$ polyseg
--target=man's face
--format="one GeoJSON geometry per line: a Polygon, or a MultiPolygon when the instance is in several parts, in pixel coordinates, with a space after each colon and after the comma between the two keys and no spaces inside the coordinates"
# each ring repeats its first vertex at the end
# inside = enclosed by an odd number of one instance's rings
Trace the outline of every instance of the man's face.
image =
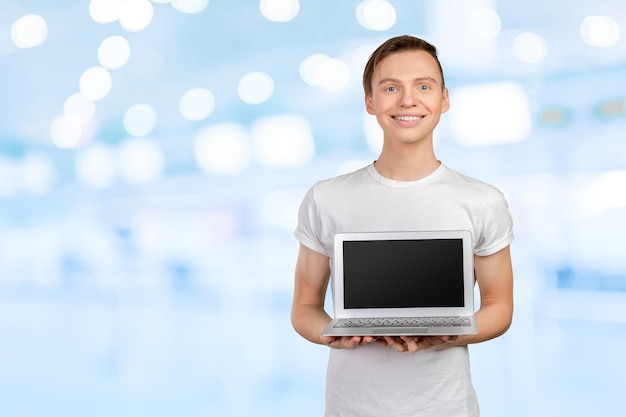
{"type": "Polygon", "coordinates": [[[434,58],[425,51],[417,50],[409,50],[390,54],[377,64],[372,77],[372,96],[365,98],[367,111],[370,115],[375,115],[384,132],[385,141],[398,141],[404,143],[412,143],[427,138],[432,139],[432,132],[438,123],[442,113],[447,111],[449,107],[448,92],[442,85],[442,79],[438,65],[434,58]]]}

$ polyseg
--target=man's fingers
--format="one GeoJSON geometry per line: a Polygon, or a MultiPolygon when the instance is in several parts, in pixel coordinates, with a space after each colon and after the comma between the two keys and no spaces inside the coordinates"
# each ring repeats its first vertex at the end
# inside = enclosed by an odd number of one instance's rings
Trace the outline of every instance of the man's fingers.
{"type": "Polygon", "coordinates": [[[322,343],[330,346],[331,343],[337,339],[337,337],[333,336],[320,336],[320,339],[322,343]]]}
{"type": "Polygon", "coordinates": [[[408,351],[412,352],[416,352],[421,349],[420,348],[420,342],[421,338],[419,337],[407,336],[402,336],[401,338],[405,343],[408,351]]]}
{"type": "Polygon", "coordinates": [[[385,339],[388,345],[393,347],[393,348],[399,352],[405,352],[407,349],[407,347],[403,340],[397,337],[385,336],[385,339]]]}
{"type": "Polygon", "coordinates": [[[389,346],[400,352],[416,352],[421,350],[433,348],[436,349],[444,349],[451,346],[449,345],[456,340],[457,336],[437,336],[431,337],[409,336],[385,336],[381,337],[367,336],[354,336],[334,337],[326,336],[321,339],[329,346],[335,348],[353,349],[359,346],[376,342],[384,346],[389,346]]]}
{"type": "MultiPolygon", "coordinates": [[[[353,349],[362,344],[368,343],[364,337],[356,336],[344,336],[342,337],[327,337],[323,338],[327,345],[333,348],[343,349],[341,348],[349,349],[353,349]]],[[[369,342],[373,341],[373,337],[371,341],[369,342]]]]}

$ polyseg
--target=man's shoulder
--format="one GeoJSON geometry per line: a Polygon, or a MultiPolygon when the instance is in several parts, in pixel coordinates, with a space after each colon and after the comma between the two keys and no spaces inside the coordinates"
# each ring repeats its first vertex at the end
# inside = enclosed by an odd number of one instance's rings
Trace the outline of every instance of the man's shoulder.
{"type": "Polygon", "coordinates": [[[501,208],[508,210],[508,205],[505,194],[498,188],[494,185],[467,175],[461,174],[454,170],[448,169],[447,178],[449,186],[446,194],[453,195],[469,204],[471,202],[478,208],[483,209],[487,207],[500,209],[501,208]]]}
{"type": "Polygon", "coordinates": [[[443,176],[443,180],[449,183],[454,186],[457,186],[461,189],[465,189],[469,191],[480,192],[484,192],[488,193],[496,187],[486,182],[465,174],[460,173],[460,172],[446,166],[445,172],[443,176]]]}

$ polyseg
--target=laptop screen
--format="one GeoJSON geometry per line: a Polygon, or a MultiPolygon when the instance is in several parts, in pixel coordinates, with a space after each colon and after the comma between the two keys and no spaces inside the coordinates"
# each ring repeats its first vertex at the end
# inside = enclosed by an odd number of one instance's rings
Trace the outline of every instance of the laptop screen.
{"type": "Polygon", "coordinates": [[[440,239],[372,240],[343,241],[343,251],[344,309],[388,308],[464,307],[463,242],[461,238],[444,238],[440,239]]]}

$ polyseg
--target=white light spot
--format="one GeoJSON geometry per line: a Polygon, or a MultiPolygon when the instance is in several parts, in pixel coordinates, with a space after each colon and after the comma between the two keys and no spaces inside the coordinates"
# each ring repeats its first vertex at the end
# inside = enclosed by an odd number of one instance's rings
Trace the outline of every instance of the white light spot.
{"type": "Polygon", "coordinates": [[[148,0],[125,0],[122,4],[119,17],[120,25],[126,30],[130,32],[137,32],[143,30],[151,23],[154,14],[152,3],[148,0]]]}
{"type": "Polygon", "coordinates": [[[75,148],[81,145],[82,131],[81,124],[74,120],[63,117],[55,119],[51,128],[51,137],[53,142],[57,147],[66,149],[75,148]]]}
{"type": "Polygon", "coordinates": [[[274,22],[288,22],[295,18],[298,14],[300,9],[300,5],[298,0],[260,0],[260,10],[263,16],[267,19],[274,22]]]}
{"type": "Polygon", "coordinates": [[[500,34],[501,28],[501,20],[498,14],[494,10],[487,8],[479,9],[473,12],[470,17],[470,27],[472,32],[480,39],[494,39],[500,34]]]}
{"type": "Polygon", "coordinates": [[[163,153],[160,147],[153,141],[145,139],[130,139],[120,145],[118,156],[120,173],[127,181],[133,184],[146,184],[151,183],[159,179],[162,175],[165,165],[165,161],[163,153]]]}
{"type": "Polygon", "coordinates": [[[626,194],[621,192],[615,192],[615,190],[623,190],[626,184],[626,171],[610,171],[604,173],[592,181],[585,183],[578,183],[578,185],[571,193],[572,200],[570,206],[573,210],[577,218],[583,218],[601,215],[612,209],[626,207],[626,194]]]}
{"type": "Polygon", "coordinates": [[[197,163],[201,170],[207,174],[220,176],[225,175],[232,175],[240,173],[247,169],[250,163],[251,155],[248,133],[241,125],[233,123],[226,123],[208,127],[199,132],[196,136],[194,142],[194,150],[197,163]]]}
{"type": "Polygon", "coordinates": [[[41,195],[47,193],[50,189],[52,184],[56,177],[56,171],[50,160],[40,155],[28,155],[22,162],[20,179],[22,186],[27,193],[35,195],[41,195]]]}
{"type": "Polygon", "coordinates": [[[347,64],[341,60],[332,58],[323,54],[314,54],[304,59],[300,65],[299,72],[304,82],[312,86],[316,86],[330,91],[338,90],[344,87],[348,82],[350,78],[350,71],[347,64]]]}
{"type": "Polygon", "coordinates": [[[153,131],[157,121],[157,115],[155,109],[151,106],[147,104],[137,104],[130,107],[125,113],[123,117],[123,124],[125,129],[129,135],[137,137],[147,135],[153,131]]]}
{"type": "Polygon", "coordinates": [[[265,102],[272,96],[274,89],[274,83],[272,79],[268,74],[261,72],[253,72],[242,77],[238,84],[238,95],[243,101],[249,104],[259,104],[265,102]]]}
{"type": "Polygon", "coordinates": [[[122,67],[127,63],[130,56],[130,45],[127,39],[121,36],[116,35],[105,38],[101,43],[98,50],[98,60],[101,66],[107,69],[112,70],[118,69],[122,67]]]}
{"type": "Polygon", "coordinates": [[[332,59],[326,55],[322,54],[314,54],[304,59],[301,63],[299,67],[299,71],[300,75],[304,82],[308,84],[313,86],[318,85],[317,79],[319,78],[317,75],[318,69],[324,61],[332,59]]]}
{"type": "Polygon", "coordinates": [[[46,40],[48,33],[48,28],[45,19],[38,15],[31,14],[22,17],[16,20],[11,27],[11,38],[14,44],[19,48],[30,48],[38,46],[46,40]]]}
{"type": "Polygon", "coordinates": [[[619,41],[620,35],[620,28],[618,23],[610,17],[606,16],[601,16],[591,15],[585,17],[582,22],[580,28],[581,35],[584,41],[591,46],[598,47],[610,47],[615,45],[619,41]]]}
{"type": "Polygon", "coordinates": [[[115,161],[113,153],[109,148],[99,144],[95,144],[79,151],[76,156],[75,169],[78,180],[85,185],[92,188],[100,189],[108,187],[112,184],[115,179],[115,161]]]}
{"type": "Polygon", "coordinates": [[[297,115],[281,115],[257,120],[252,126],[252,136],[254,144],[255,156],[261,165],[270,168],[281,169],[294,168],[304,165],[314,157],[315,147],[312,130],[307,120],[297,115]]]}
{"type": "Polygon", "coordinates": [[[462,87],[451,92],[451,102],[455,103],[451,108],[448,117],[453,135],[463,146],[487,146],[519,142],[525,140],[530,132],[532,124],[531,120],[529,99],[525,91],[517,84],[510,82],[500,82],[496,83],[462,87]]]}
{"type": "Polygon", "coordinates": [[[199,13],[203,11],[209,4],[209,0],[171,0],[172,6],[177,10],[184,13],[193,14],[199,13]]]}
{"type": "Polygon", "coordinates": [[[205,119],[212,113],[215,107],[215,102],[213,94],[209,90],[202,88],[196,88],[188,91],[183,95],[179,103],[179,108],[182,116],[186,119],[192,121],[197,121],[205,119]]]}
{"type": "Polygon", "coordinates": [[[66,100],[64,106],[64,114],[65,118],[73,121],[83,126],[90,122],[93,118],[95,114],[95,103],[79,93],[75,93],[66,100]]]}
{"type": "Polygon", "coordinates": [[[112,84],[112,79],[110,74],[106,69],[99,66],[95,66],[86,70],[82,75],[79,82],[79,90],[88,100],[97,101],[105,97],[109,94],[112,84]]]}
{"type": "Polygon", "coordinates": [[[349,67],[357,72],[361,72],[365,66],[370,56],[376,48],[376,45],[363,45],[353,50],[349,58],[349,67]]]}
{"type": "Polygon", "coordinates": [[[113,22],[119,19],[120,17],[122,5],[122,0],[91,0],[89,6],[89,12],[92,19],[97,22],[104,24],[113,22]]]}
{"type": "Polygon", "coordinates": [[[547,54],[547,44],[544,38],[538,34],[534,33],[523,33],[516,36],[513,45],[513,54],[521,62],[529,64],[535,64],[543,61],[547,54]]]}
{"type": "Polygon", "coordinates": [[[384,0],[364,0],[357,6],[356,13],[357,20],[361,26],[369,30],[378,31],[384,31],[389,29],[395,25],[397,16],[396,15],[396,11],[392,4],[384,0]]]}

